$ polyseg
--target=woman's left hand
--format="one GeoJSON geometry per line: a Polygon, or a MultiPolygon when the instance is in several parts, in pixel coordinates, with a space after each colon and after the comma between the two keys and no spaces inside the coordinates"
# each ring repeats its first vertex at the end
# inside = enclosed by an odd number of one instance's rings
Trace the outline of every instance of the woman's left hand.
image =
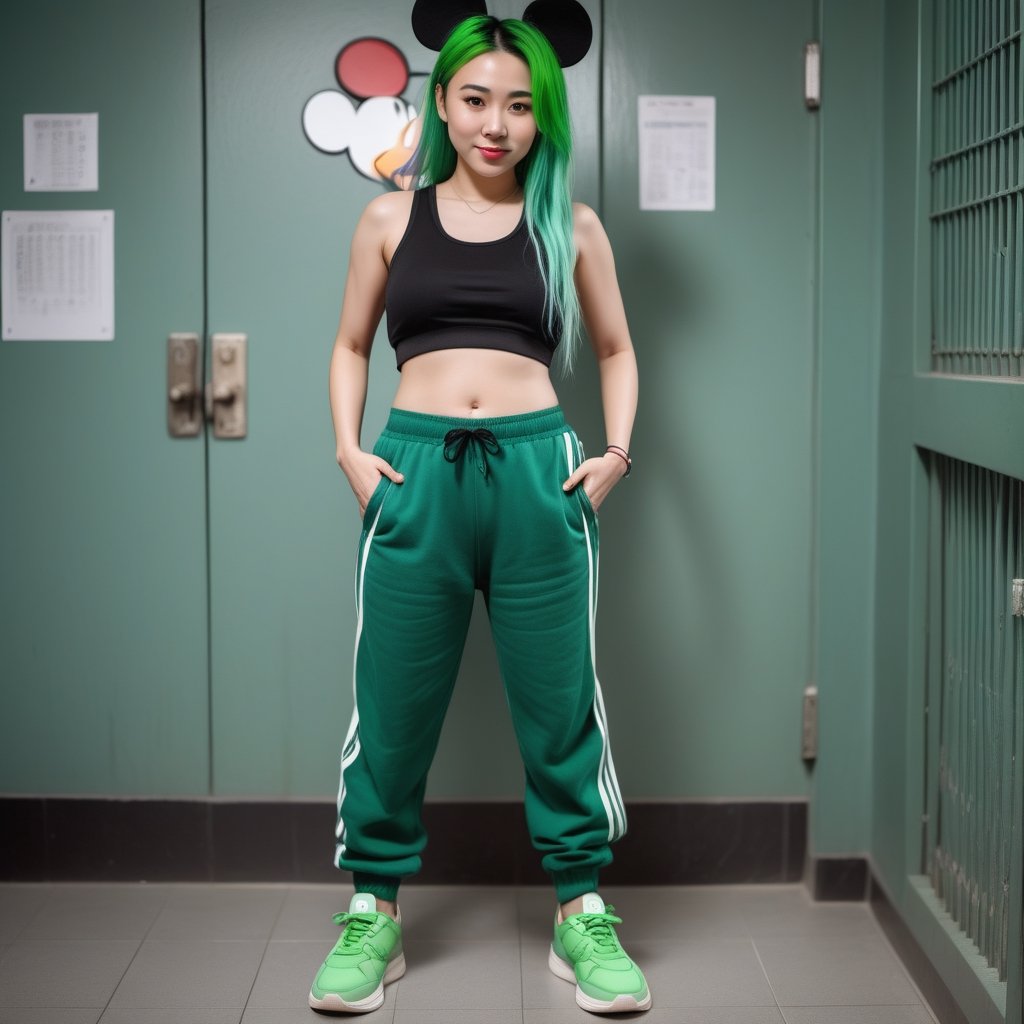
{"type": "Polygon", "coordinates": [[[563,484],[563,489],[568,492],[578,485],[582,486],[596,513],[612,488],[625,474],[627,466],[624,460],[614,453],[608,452],[602,457],[591,458],[584,461],[563,484]]]}

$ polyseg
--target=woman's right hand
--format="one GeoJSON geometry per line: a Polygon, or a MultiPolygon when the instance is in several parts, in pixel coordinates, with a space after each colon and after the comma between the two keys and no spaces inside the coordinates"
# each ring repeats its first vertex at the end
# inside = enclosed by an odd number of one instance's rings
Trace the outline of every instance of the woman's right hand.
{"type": "Polygon", "coordinates": [[[364,515],[368,503],[382,476],[386,476],[398,485],[404,481],[404,475],[396,470],[385,460],[371,453],[364,452],[360,448],[337,454],[337,460],[340,467],[345,474],[358,502],[360,518],[364,515]]]}

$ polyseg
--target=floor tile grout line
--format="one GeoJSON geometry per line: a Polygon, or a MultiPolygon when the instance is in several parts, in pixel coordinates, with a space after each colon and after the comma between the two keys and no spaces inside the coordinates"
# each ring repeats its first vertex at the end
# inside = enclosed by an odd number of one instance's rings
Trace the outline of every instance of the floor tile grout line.
{"type": "MultiPolygon", "coordinates": [[[[408,970],[408,960],[405,972],[390,985],[394,995],[390,1015],[382,1019],[382,1024],[386,1020],[387,1024],[393,1024],[397,1016],[402,981],[408,970]]],[[[406,939],[405,928],[406,922],[403,914],[403,920],[399,930],[402,943],[403,958],[406,954],[406,939]]],[[[400,897],[401,889],[401,883],[394,899],[396,915],[401,913],[400,897]]],[[[386,1002],[387,996],[387,987],[384,992],[386,1002]]]]}
{"type": "Polygon", "coordinates": [[[760,967],[771,992],[773,1000],[778,1011],[783,1020],[784,1024],[791,1024],[787,1016],[783,1007],[778,999],[771,981],[758,949],[756,939],[751,935],[749,940],[756,956],[760,967]]]}
{"type": "Polygon", "coordinates": [[[97,1020],[98,1024],[106,1014],[114,997],[150,933],[169,902],[171,889],[165,887],[163,891],[163,900],[145,933],[139,941],[133,954],[113,989],[97,1020]]]}
{"type": "Polygon", "coordinates": [[[517,947],[519,966],[520,996],[520,1018],[521,1024],[525,1024],[525,996],[523,951],[522,932],[522,910],[518,886],[514,891],[514,900],[516,919],[516,929],[518,941],[517,947]]]}
{"type": "MultiPolygon", "coordinates": [[[[392,1024],[397,1017],[398,1007],[401,991],[402,980],[408,972],[408,959],[406,962],[406,972],[393,983],[391,987],[394,993],[394,997],[390,1017],[387,1018],[388,1024],[392,1024]]],[[[407,953],[405,928],[406,922],[403,915],[403,920],[401,928],[401,935],[403,951],[403,958],[407,953]]],[[[396,914],[401,912],[400,900],[401,888],[400,882],[399,890],[395,895],[395,900],[396,914]]]]}
{"type": "Polygon", "coordinates": [[[263,950],[239,1016],[237,1024],[241,1024],[258,977],[275,928],[280,918],[289,895],[289,888],[285,887],[274,919],[268,931],[263,950]]]}

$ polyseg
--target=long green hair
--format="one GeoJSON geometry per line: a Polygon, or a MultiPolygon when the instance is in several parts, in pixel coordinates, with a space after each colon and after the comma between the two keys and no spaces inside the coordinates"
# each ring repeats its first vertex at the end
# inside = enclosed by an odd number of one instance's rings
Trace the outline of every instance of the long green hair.
{"type": "Polygon", "coordinates": [[[457,155],[433,100],[438,83],[445,94],[452,78],[461,67],[479,55],[498,50],[514,54],[527,63],[531,78],[532,105],[538,133],[527,155],[515,166],[515,175],[524,192],[525,215],[530,239],[536,250],[546,295],[544,312],[547,329],[560,342],[554,358],[563,373],[571,372],[577,350],[581,316],[574,278],[575,260],[571,191],[573,182],[572,136],[563,71],[547,38],[537,29],[523,20],[477,15],[460,22],[447,37],[423,92],[421,137],[411,160],[398,172],[412,174],[417,189],[449,179],[456,169],[457,155]]]}

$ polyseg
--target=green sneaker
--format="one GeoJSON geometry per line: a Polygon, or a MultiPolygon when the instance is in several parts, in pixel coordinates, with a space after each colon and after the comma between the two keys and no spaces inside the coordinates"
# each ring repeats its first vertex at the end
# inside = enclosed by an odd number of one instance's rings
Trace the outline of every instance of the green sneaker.
{"type": "Polygon", "coordinates": [[[318,971],[309,994],[309,1005],[315,1009],[342,1012],[362,1013],[377,1009],[384,1001],[384,985],[396,980],[405,973],[406,967],[401,938],[401,914],[399,909],[397,921],[376,910],[376,898],[370,893],[355,893],[351,900],[349,912],[334,915],[334,922],[345,926],[340,937],[318,971]]]}
{"type": "Polygon", "coordinates": [[[651,1005],[651,996],[643,973],[624,951],[612,926],[623,920],[611,914],[615,906],[606,906],[596,891],[583,895],[584,912],[571,915],[559,924],[560,910],[556,916],[553,941],[549,954],[549,967],[559,978],[576,983],[576,1002],[581,1008],[594,1013],[612,1013],[648,1010],[651,1005]]]}

